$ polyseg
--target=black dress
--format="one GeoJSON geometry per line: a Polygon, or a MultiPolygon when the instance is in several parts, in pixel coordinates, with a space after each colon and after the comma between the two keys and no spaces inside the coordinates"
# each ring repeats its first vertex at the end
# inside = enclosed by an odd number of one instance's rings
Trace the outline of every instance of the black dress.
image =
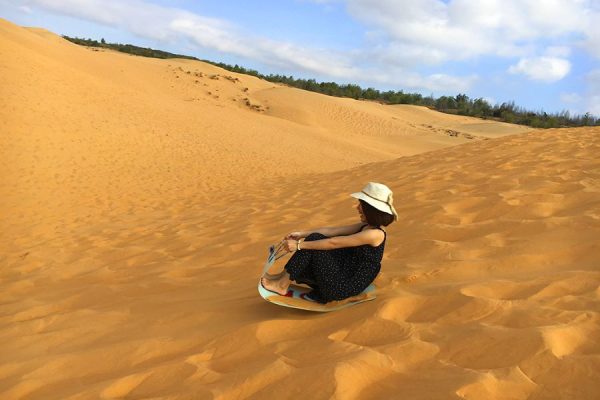
{"type": "MultiPolygon", "coordinates": [[[[287,263],[285,269],[290,275],[291,280],[309,285],[313,289],[309,294],[310,298],[320,303],[325,303],[335,300],[341,300],[359,294],[373,282],[380,270],[386,239],[385,235],[383,242],[377,247],[367,245],[329,250],[304,250],[296,251],[287,263]]],[[[304,241],[311,241],[329,238],[321,233],[312,233],[306,237],[304,241]]],[[[360,232],[367,225],[362,225],[360,232]]],[[[384,230],[378,227],[385,234],[384,230]]]]}

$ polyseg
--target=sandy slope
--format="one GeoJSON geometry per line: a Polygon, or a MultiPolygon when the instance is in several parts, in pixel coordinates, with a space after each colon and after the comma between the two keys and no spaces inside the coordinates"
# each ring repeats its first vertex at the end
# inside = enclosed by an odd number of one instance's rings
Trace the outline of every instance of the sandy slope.
{"type": "Polygon", "coordinates": [[[524,128],[440,114],[421,108],[382,105],[328,97],[286,88],[191,61],[156,60],[80,48],[40,29],[24,29],[0,20],[0,139],[1,197],[0,282],[0,397],[37,399],[158,398],[170,399],[307,397],[316,399],[447,398],[568,398],[591,399],[598,394],[600,364],[600,129],[574,129],[524,132],[524,128]],[[401,221],[391,227],[376,301],[333,314],[317,315],[272,306],[258,297],[255,286],[267,246],[289,230],[355,221],[356,217],[349,194],[370,180],[385,182],[394,190],[401,221]]]}

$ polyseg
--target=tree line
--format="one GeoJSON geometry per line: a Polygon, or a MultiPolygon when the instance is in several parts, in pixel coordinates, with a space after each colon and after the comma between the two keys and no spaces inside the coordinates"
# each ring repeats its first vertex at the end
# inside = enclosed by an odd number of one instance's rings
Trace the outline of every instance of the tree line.
{"type": "Polygon", "coordinates": [[[108,43],[102,38],[100,42],[95,40],[70,37],[62,35],[66,39],[77,44],[94,47],[102,47],[140,56],[160,58],[183,58],[206,62],[229,71],[254,76],[268,81],[332,96],[377,101],[386,104],[407,104],[423,106],[445,113],[483,118],[540,128],[574,127],[585,126],[600,126],[600,120],[589,113],[582,115],[571,115],[568,111],[564,111],[550,114],[543,111],[532,111],[515,105],[513,101],[500,104],[492,105],[483,98],[470,98],[465,94],[459,94],[455,96],[443,96],[436,98],[432,96],[424,96],[418,93],[406,93],[402,90],[396,91],[391,90],[381,91],[370,87],[365,89],[356,84],[339,84],[335,82],[318,82],[314,79],[305,79],[277,74],[264,75],[255,70],[242,67],[238,65],[231,65],[163,51],[140,47],[128,44],[108,43]]]}
{"type": "Polygon", "coordinates": [[[157,58],[165,59],[172,58],[181,58],[195,60],[200,60],[195,57],[171,53],[159,50],[149,48],[145,48],[129,44],[111,43],[107,43],[102,37],[101,41],[67,36],[63,35],[62,37],[67,40],[76,44],[90,47],[105,48],[139,56],[157,58]]]}

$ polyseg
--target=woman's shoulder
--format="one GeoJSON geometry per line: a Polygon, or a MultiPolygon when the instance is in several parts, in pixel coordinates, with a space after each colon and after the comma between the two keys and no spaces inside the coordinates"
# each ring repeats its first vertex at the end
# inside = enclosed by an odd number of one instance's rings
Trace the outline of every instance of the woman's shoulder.
{"type": "Polygon", "coordinates": [[[381,245],[385,241],[386,235],[386,231],[380,227],[375,227],[368,225],[364,226],[366,227],[361,228],[364,233],[370,237],[370,243],[367,244],[372,247],[377,247],[381,245]]]}

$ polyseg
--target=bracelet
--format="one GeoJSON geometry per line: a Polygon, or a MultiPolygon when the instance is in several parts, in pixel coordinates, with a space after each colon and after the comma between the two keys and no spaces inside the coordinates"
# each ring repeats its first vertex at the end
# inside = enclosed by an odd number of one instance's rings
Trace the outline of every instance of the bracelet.
{"type": "Polygon", "coordinates": [[[300,251],[301,250],[300,246],[300,242],[298,239],[297,244],[297,251],[300,251]]]}

